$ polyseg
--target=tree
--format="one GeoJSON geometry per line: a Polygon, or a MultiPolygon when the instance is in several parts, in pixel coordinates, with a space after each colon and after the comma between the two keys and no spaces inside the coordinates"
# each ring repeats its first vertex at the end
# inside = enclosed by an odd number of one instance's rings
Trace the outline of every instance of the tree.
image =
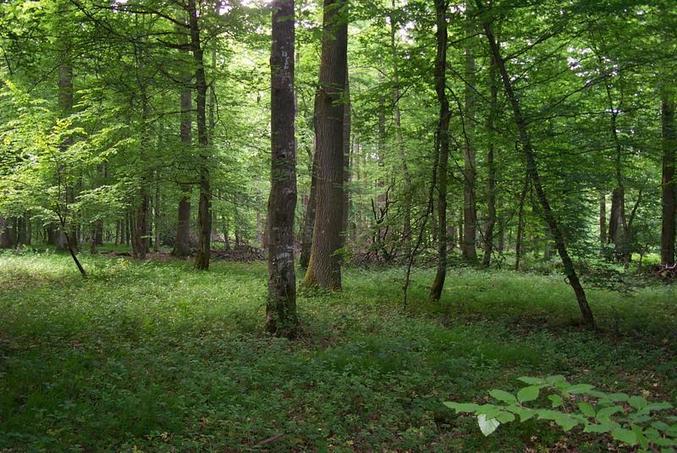
{"type": "Polygon", "coordinates": [[[677,185],[675,181],[675,148],[677,144],[677,134],[675,124],[675,104],[668,87],[664,87],[661,94],[662,153],[662,204],[661,253],[661,263],[665,265],[675,264],[675,217],[677,213],[677,185]]]}
{"type": "Polygon", "coordinates": [[[437,190],[438,194],[437,209],[438,220],[437,231],[437,266],[436,275],[430,290],[430,298],[436,301],[440,299],[446,276],[447,258],[447,181],[449,150],[449,124],[451,115],[446,90],[446,72],[448,31],[447,14],[448,4],[446,0],[435,0],[436,34],[436,54],[434,70],[435,89],[439,106],[439,113],[436,134],[437,164],[437,190]]]}
{"type": "Polygon", "coordinates": [[[269,278],[266,327],[269,332],[281,336],[292,337],[297,334],[298,322],[296,311],[296,286],[294,264],[294,216],[297,196],[296,183],[296,159],[294,81],[295,50],[294,17],[294,0],[276,0],[273,4],[271,64],[271,187],[268,203],[268,216],[267,225],[269,246],[268,259],[269,278]]]}
{"type": "Polygon", "coordinates": [[[344,203],[344,132],[345,104],[344,95],[347,73],[347,13],[345,0],[325,0],[323,11],[323,26],[318,98],[317,103],[317,149],[318,157],[315,219],[310,257],[304,280],[304,285],[336,290],[341,290],[341,250],[344,219],[343,211],[344,203]]]}
{"type": "MultiPolygon", "coordinates": [[[[584,290],[581,284],[568,252],[563,235],[554,213],[551,208],[541,181],[534,152],[528,130],[527,123],[522,113],[522,109],[513,88],[511,79],[492,29],[491,23],[484,17],[482,21],[483,30],[489,45],[490,50],[502,80],[506,96],[512,108],[513,115],[526,161],[528,174],[535,190],[542,209],[544,218],[555,241],[569,283],[574,291],[584,322],[591,328],[595,328],[595,321],[584,290]]],[[[475,0],[480,13],[486,11],[481,0],[475,0]]]]}

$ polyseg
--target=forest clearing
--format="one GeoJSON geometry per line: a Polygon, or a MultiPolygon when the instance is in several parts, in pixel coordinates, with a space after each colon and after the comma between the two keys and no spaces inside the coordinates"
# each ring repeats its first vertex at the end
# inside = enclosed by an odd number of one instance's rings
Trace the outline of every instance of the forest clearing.
{"type": "Polygon", "coordinates": [[[113,451],[601,452],[605,451],[674,452],[677,445],[676,177],[677,8],[671,0],[125,0],[0,0],[0,452],[113,451]]]}
{"type": "Polygon", "coordinates": [[[0,289],[2,376],[0,380],[0,448],[12,449],[77,450],[206,451],[262,450],[517,451],[553,448],[557,451],[606,451],[611,439],[579,432],[566,433],[539,420],[500,427],[501,431],[484,438],[473,417],[458,417],[441,403],[445,400],[482,401],[491,388],[516,389],[517,377],[563,374],[572,382],[592,383],[602,389],[641,395],[652,401],[673,401],[675,392],[675,330],[674,289],[662,285],[638,288],[626,294],[604,289],[590,290],[590,299],[604,333],[591,333],[582,328],[571,292],[559,276],[465,269],[451,271],[443,305],[428,303],[427,284],[433,273],[429,270],[415,274],[409,310],[401,308],[401,270],[348,270],[342,293],[302,295],[297,299],[303,332],[299,341],[277,340],[262,334],[261,320],[265,315],[265,265],[218,262],[209,273],[197,272],[186,262],[136,263],[126,258],[85,257],[93,276],[84,280],[74,273],[65,255],[0,257],[3,280],[0,289]]]}

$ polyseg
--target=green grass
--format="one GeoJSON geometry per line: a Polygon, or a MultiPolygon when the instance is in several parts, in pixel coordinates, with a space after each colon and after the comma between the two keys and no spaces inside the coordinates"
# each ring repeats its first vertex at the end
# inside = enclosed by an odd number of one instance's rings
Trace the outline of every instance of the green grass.
{"type": "Polygon", "coordinates": [[[450,270],[442,303],[434,305],[424,301],[432,274],[424,269],[415,273],[409,309],[401,308],[401,270],[346,270],[342,294],[301,294],[298,303],[305,335],[295,342],[267,337],[262,330],[266,282],[265,265],[216,263],[209,273],[195,272],[187,262],[137,263],[126,259],[82,256],[91,277],[83,281],[65,254],[0,255],[0,448],[21,451],[146,451],[321,450],[508,451],[577,445],[582,451],[606,451],[606,441],[575,432],[563,435],[557,429],[534,422],[503,426],[493,435],[484,439],[472,418],[456,416],[441,404],[445,400],[478,401],[492,388],[514,389],[518,375],[564,374],[573,382],[588,382],[608,390],[642,393],[652,399],[675,400],[674,332],[677,325],[673,288],[655,285],[626,293],[590,289],[590,300],[603,331],[591,333],[581,328],[573,295],[560,276],[540,276],[500,271],[450,270]]]}

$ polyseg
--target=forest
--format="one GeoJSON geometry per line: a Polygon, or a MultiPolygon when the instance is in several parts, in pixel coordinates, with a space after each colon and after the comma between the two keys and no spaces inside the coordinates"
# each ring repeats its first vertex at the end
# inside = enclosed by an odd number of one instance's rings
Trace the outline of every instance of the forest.
{"type": "Polygon", "coordinates": [[[263,451],[674,452],[677,447],[677,333],[676,260],[677,180],[675,176],[677,68],[677,4],[665,0],[0,0],[0,452],[49,451],[263,451]]]}

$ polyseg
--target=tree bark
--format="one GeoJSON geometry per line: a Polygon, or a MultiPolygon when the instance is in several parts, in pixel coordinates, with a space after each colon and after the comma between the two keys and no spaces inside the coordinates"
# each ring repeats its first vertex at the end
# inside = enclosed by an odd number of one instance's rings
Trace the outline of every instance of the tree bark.
{"type": "MultiPolygon", "coordinates": [[[[178,222],[176,226],[176,238],[174,242],[174,248],[171,254],[178,257],[183,257],[190,256],[191,252],[190,247],[190,203],[192,188],[191,184],[180,184],[181,196],[179,201],[178,218],[178,222]]],[[[179,132],[184,151],[189,153],[192,143],[192,128],[193,128],[191,111],[193,107],[192,91],[189,85],[191,77],[187,77],[186,85],[181,91],[181,97],[180,101],[181,109],[181,122],[179,128],[179,132]]]]}
{"type": "Polygon", "coordinates": [[[269,279],[268,286],[268,298],[266,310],[266,329],[273,334],[290,338],[296,336],[298,329],[298,320],[296,310],[296,287],[294,263],[294,218],[297,199],[296,174],[296,145],[295,138],[294,67],[295,36],[294,27],[294,0],[275,0],[273,4],[271,66],[271,189],[268,204],[268,220],[267,224],[269,245],[268,262],[269,279]]]}
{"type": "Polygon", "coordinates": [[[494,247],[494,228],[496,221],[496,173],[495,158],[494,154],[495,150],[495,136],[496,118],[498,111],[498,84],[496,68],[495,64],[492,59],[489,69],[490,99],[490,108],[487,120],[487,132],[489,136],[489,140],[486,163],[487,167],[487,223],[484,238],[484,254],[482,262],[483,266],[488,267],[491,262],[491,258],[494,247]]]}
{"type": "MultiPolygon", "coordinates": [[[[595,321],[586,296],[566,247],[565,240],[554,213],[551,208],[542,184],[538,170],[535,153],[529,135],[527,123],[522,113],[521,107],[513,88],[511,79],[508,73],[498,45],[494,36],[490,23],[484,19],[482,24],[494,59],[502,79],[506,95],[512,107],[515,122],[527,164],[527,171],[534,187],[543,212],[543,215],[555,242],[569,283],[574,291],[584,322],[591,328],[595,329],[595,321]]],[[[478,8],[483,11],[482,0],[476,0],[478,8]]]]}
{"type": "Polygon", "coordinates": [[[326,289],[341,290],[341,257],[338,252],[342,244],[341,235],[344,216],[343,212],[344,154],[343,142],[344,136],[344,114],[345,102],[343,98],[347,74],[347,19],[345,15],[346,0],[324,0],[323,17],[323,30],[317,110],[317,149],[318,157],[316,213],[310,258],[304,281],[306,286],[319,286],[326,289]]]}
{"type": "MultiPolygon", "coordinates": [[[[393,93],[393,115],[396,145],[398,156],[401,161],[401,165],[404,187],[403,186],[402,207],[403,222],[402,239],[404,246],[404,253],[407,257],[410,252],[410,245],[412,232],[411,219],[412,191],[413,183],[407,160],[407,155],[404,144],[401,123],[401,112],[399,107],[399,103],[401,95],[396,38],[396,28],[397,22],[393,13],[390,16],[390,32],[392,61],[393,93]]],[[[391,0],[392,9],[395,10],[396,6],[396,0],[391,0]]]]}
{"type": "Polygon", "coordinates": [[[675,103],[667,87],[662,90],[661,97],[662,149],[662,218],[661,241],[661,263],[665,265],[671,265],[675,263],[675,239],[676,229],[675,225],[677,190],[677,184],[675,180],[675,148],[677,144],[677,130],[675,126],[675,103]]]}
{"type": "Polygon", "coordinates": [[[529,191],[530,185],[530,176],[528,172],[525,176],[524,185],[520,195],[518,210],[518,221],[515,246],[515,271],[520,271],[521,259],[523,252],[523,240],[525,225],[525,217],[524,208],[526,197],[529,191]]]}
{"type": "Polygon", "coordinates": [[[462,255],[465,261],[472,263],[477,261],[476,243],[477,237],[476,182],[476,166],[475,133],[475,94],[474,90],[475,78],[475,61],[471,44],[467,44],[465,50],[465,76],[466,80],[465,87],[464,129],[465,133],[464,164],[464,237],[462,245],[462,255]]]}
{"type": "Polygon", "coordinates": [[[449,150],[449,137],[448,132],[450,116],[449,102],[446,93],[446,70],[448,34],[447,11],[448,5],[447,0],[435,0],[436,22],[436,56],[434,74],[436,95],[439,106],[439,114],[436,138],[436,147],[438,151],[438,222],[437,229],[438,233],[437,244],[438,257],[436,275],[430,290],[430,298],[435,301],[440,300],[446,276],[447,258],[447,233],[446,229],[447,199],[447,181],[449,150]]]}
{"type": "Polygon", "coordinates": [[[599,228],[600,248],[603,250],[607,243],[606,206],[606,195],[604,192],[600,192],[599,205],[599,228]]]}
{"type": "Polygon", "coordinates": [[[207,84],[204,63],[204,56],[200,37],[199,14],[197,7],[196,0],[188,0],[187,7],[189,18],[190,44],[195,66],[196,110],[196,119],[199,149],[199,188],[198,225],[198,246],[195,261],[195,268],[201,270],[208,270],[210,262],[211,234],[211,198],[209,156],[209,142],[206,113],[207,84]]]}
{"type": "Polygon", "coordinates": [[[346,65],[346,77],[344,97],[345,101],[344,109],[343,130],[343,161],[344,165],[343,184],[344,197],[343,216],[341,238],[341,247],[345,247],[348,235],[349,229],[351,198],[350,183],[351,185],[351,105],[350,96],[349,75],[346,65]]]}

